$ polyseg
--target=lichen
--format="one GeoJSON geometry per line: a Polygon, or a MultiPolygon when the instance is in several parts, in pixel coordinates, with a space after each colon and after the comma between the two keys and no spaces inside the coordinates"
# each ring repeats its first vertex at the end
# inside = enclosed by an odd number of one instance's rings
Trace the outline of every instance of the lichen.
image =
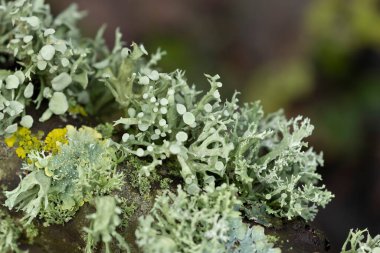
{"type": "MultiPolygon", "coordinates": [[[[85,203],[95,204],[96,212],[88,216],[86,227],[87,241],[85,252],[92,253],[101,243],[107,253],[114,249],[124,252],[130,249],[123,236],[133,234],[137,220],[130,226],[130,219],[140,216],[136,233],[138,247],[145,253],[208,252],[246,253],[250,252],[275,253],[280,252],[262,226],[271,226],[273,217],[290,220],[300,217],[308,221],[314,219],[319,207],[323,207],[334,197],[325,187],[316,169],[323,164],[322,155],[309,148],[305,139],[312,134],[313,128],[308,119],[300,116],[288,120],[282,111],[265,115],[260,103],[241,104],[236,93],[226,100],[221,98],[220,91],[222,84],[218,75],[205,75],[210,87],[208,91],[202,92],[188,82],[183,71],[177,70],[167,73],[161,71],[158,62],[165,53],[160,51],[150,56],[143,45],[134,43],[129,47],[123,42],[121,33],[117,30],[113,50],[107,47],[103,38],[104,28],[101,28],[94,39],[84,38],[75,25],[83,15],[74,4],[55,18],[51,15],[49,6],[42,0],[0,1],[0,56],[10,63],[0,70],[0,133],[6,145],[14,150],[23,163],[21,167],[21,181],[15,189],[5,192],[5,207],[23,212],[22,223],[30,224],[36,217],[41,219],[44,226],[68,223],[85,203]],[[68,126],[54,129],[43,138],[43,133],[34,133],[33,122],[57,118],[66,121],[68,116],[102,122],[96,128],[68,126]],[[128,196],[118,197],[120,192],[130,192],[128,196]],[[248,224],[247,218],[254,221],[256,225],[248,224]],[[28,115],[30,108],[37,116],[28,115]]],[[[15,218],[8,216],[0,221],[0,251],[19,251],[17,241],[22,233],[15,218]]],[[[351,232],[343,252],[378,250],[378,238],[367,237],[367,242],[362,242],[364,232],[351,232]]]]}
{"type": "Polygon", "coordinates": [[[33,125],[33,118],[24,111],[26,106],[32,106],[39,108],[44,101],[48,102],[48,108],[40,117],[39,121],[45,121],[53,115],[63,115],[69,110],[69,104],[73,112],[84,112],[76,109],[84,100],[79,101],[79,97],[83,97],[88,83],[88,76],[91,71],[90,63],[92,54],[87,48],[89,41],[83,40],[75,23],[83,16],[83,12],[78,12],[74,5],[53,20],[49,6],[42,1],[36,0],[18,0],[16,1],[1,1],[0,6],[0,17],[2,25],[0,31],[0,52],[13,57],[23,64],[15,64],[12,69],[0,69],[0,76],[0,135],[16,132],[19,125],[29,128],[33,125]]]}
{"type": "Polygon", "coordinates": [[[183,191],[179,185],[177,194],[166,190],[162,195],[158,196],[152,209],[149,215],[139,218],[139,226],[136,231],[137,243],[145,253],[184,252],[201,253],[206,252],[213,253],[211,252],[246,253],[250,252],[271,253],[281,252],[280,250],[273,247],[273,244],[268,242],[263,227],[257,226],[249,228],[243,222],[237,207],[241,204],[235,195],[238,190],[235,187],[224,185],[200,194],[196,196],[192,196],[183,191]]]}
{"type": "Polygon", "coordinates": [[[162,195],[156,198],[155,203],[149,215],[139,218],[139,226],[136,231],[137,243],[145,253],[160,252],[225,252],[225,244],[228,240],[229,220],[234,218],[239,217],[239,212],[234,209],[239,202],[234,195],[235,189],[230,189],[227,185],[223,185],[212,192],[205,193],[195,196],[190,196],[179,187],[177,194],[167,191],[162,195]]]}
{"type": "Polygon", "coordinates": [[[36,135],[32,134],[31,130],[27,128],[23,127],[21,127],[14,133],[10,136],[4,139],[5,142],[8,147],[12,147],[17,146],[15,150],[17,156],[23,159],[33,151],[40,151],[42,147],[42,145],[40,139],[40,135],[42,134],[36,135]]]}
{"type": "Polygon", "coordinates": [[[236,219],[234,223],[232,223],[230,231],[229,240],[227,243],[227,252],[230,253],[279,253],[282,251],[278,248],[274,248],[273,237],[269,236],[264,233],[264,227],[256,225],[249,227],[240,220],[236,219]]]}
{"type": "Polygon", "coordinates": [[[96,212],[86,217],[91,220],[91,224],[89,228],[85,228],[85,232],[87,233],[87,242],[85,252],[88,253],[94,253],[94,247],[100,242],[104,243],[106,253],[111,253],[111,243],[114,238],[117,242],[119,248],[123,250],[123,252],[130,252],[129,247],[124,238],[116,231],[117,227],[121,225],[122,221],[119,217],[122,211],[117,205],[117,199],[109,196],[101,197],[95,199],[96,212]]]}
{"type": "Polygon", "coordinates": [[[60,150],[60,146],[63,144],[67,144],[68,142],[67,137],[66,139],[67,129],[65,128],[56,128],[49,132],[46,137],[45,137],[43,150],[47,152],[49,152],[53,154],[57,154],[60,150]]]}
{"type": "Polygon", "coordinates": [[[376,237],[371,237],[368,230],[367,229],[361,230],[355,230],[351,229],[347,238],[342,248],[341,253],[379,253],[380,251],[380,235],[374,236],[376,237]]]}
{"type": "Polygon", "coordinates": [[[14,221],[11,216],[4,211],[0,209],[0,252],[9,253],[7,252],[22,253],[27,253],[27,251],[21,249],[19,243],[18,245],[18,241],[23,235],[27,238],[29,243],[32,243],[34,238],[38,235],[38,231],[36,229],[34,225],[24,226],[14,221]]]}
{"type": "Polygon", "coordinates": [[[32,162],[24,164],[22,169],[30,172],[21,181],[18,187],[11,191],[5,192],[7,199],[5,203],[7,207],[25,211],[25,217],[29,222],[38,215],[45,220],[45,224],[55,223],[62,224],[70,220],[80,207],[86,202],[97,196],[101,196],[121,187],[123,180],[123,175],[117,171],[116,165],[117,158],[114,149],[108,139],[103,140],[100,134],[91,128],[83,127],[78,130],[71,126],[67,126],[65,130],[61,129],[53,130],[48,143],[53,139],[57,143],[60,139],[59,149],[49,147],[50,153],[34,151],[27,158],[32,162]],[[68,132],[63,136],[62,134],[68,132]]]}
{"type": "Polygon", "coordinates": [[[312,220],[316,214],[318,205],[324,207],[334,196],[320,184],[321,176],[315,171],[323,162],[322,156],[308,147],[304,139],[311,135],[313,128],[308,119],[297,117],[288,121],[281,111],[265,116],[259,103],[246,104],[239,107],[237,93],[228,101],[222,102],[218,90],[222,85],[218,76],[206,76],[212,88],[204,95],[188,84],[182,72],[178,70],[171,73],[158,72],[150,61],[144,62],[145,49],[134,44],[130,50],[119,46],[113,49],[114,56],[106,69],[100,71],[105,83],[113,92],[115,99],[125,111],[125,116],[115,121],[115,125],[120,125],[124,128],[121,144],[125,152],[149,161],[139,169],[139,178],[148,177],[163,164],[175,158],[176,162],[171,169],[179,172],[184,182],[184,189],[191,194],[198,194],[203,188],[212,187],[226,181],[238,185],[241,199],[251,211],[246,212],[249,218],[259,220],[251,214],[256,206],[264,206],[267,214],[290,219],[299,216],[307,220],[312,220]],[[125,66],[135,66],[134,72],[125,66]]]}

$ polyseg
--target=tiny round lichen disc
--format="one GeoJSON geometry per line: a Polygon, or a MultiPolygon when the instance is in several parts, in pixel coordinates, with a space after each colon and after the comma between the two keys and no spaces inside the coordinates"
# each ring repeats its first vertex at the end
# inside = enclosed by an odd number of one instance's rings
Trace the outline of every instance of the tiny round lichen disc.
{"type": "Polygon", "coordinates": [[[48,61],[52,60],[52,59],[54,56],[55,52],[55,48],[51,45],[46,45],[41,48],[40,53],[41,57],[45,60],[48,61]]]}
{"type": "Polygon", "coordinates": [[[184,123],[188,125],[192,125],[195,123],[195,119],[194,115],[191,112],[187,112],[183,114],[183,121],[186,122],[184,123]]]}

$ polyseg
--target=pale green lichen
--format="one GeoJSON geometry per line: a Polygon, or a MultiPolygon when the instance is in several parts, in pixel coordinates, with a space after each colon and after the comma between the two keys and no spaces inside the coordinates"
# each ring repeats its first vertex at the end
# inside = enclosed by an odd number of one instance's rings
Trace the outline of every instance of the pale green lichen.
{"type": "Polygon", "coordinates": [[[126,152],[150,161],[140,169],[140,177],[148,177],[159,166],[173,158],[177,161],[174,167],[179,171],[185,183],[183,189],[192,194],[197,194],[203,188],[212,187],[221,182],[230,182],[238,185],[241,198],[248,208],[247,214],[251,219],[260,219],[251,215],[254,211],[255,205],[265,206],[265,213],[290,219],[300,216],[307,220],[312,220],[316,214],[318,205],[324,207],[334,196],[320,184],[321,178],[316,169],[323,161],[321,156],[308,148],[304,139],[311,135],[313,128],[308,119],[298,118],[287,120],[282,112],[265,116],[259,103],[247,104],[243,106],[238,105],[237,93],[228,101],[222,102],[218,89],[222,86],[218,76],[206,75],[211,86],[210,90],[203,95],[193,87],[189,86],[182,72],[164,73],[156,71],[150,61],[144,64],[145,51],[134,43],[131,50],[121,47],[119,42],[113,51],[115,57],[111,58],[107,68],[99,70],[106,84],[111,90],[116,100],[125,112],[125,116],[116,121],[114,125],[122,125],[124,130],[121,142],[122,147],[126,152]]]}
{"type": "Polygon", "coordinates": [[[14,221],[9,217],[7,217],[0,209],[0,252],[9,252],[22,253],[26,253],[26,251],[20,249],[18,243],[18,239],[20,238],[22,231],[19,227],[16,226],[14,221]]]}
{"type": "Polygon", "coordinates": [[[0,18],[1,22],[0,35],[0,55],[9,61],[13,60],[23,64],[14,63],[14,69],[0,69],[0,135],[11,133],[17,130],[18,123],[26,127],[31,127],[33,122],[26,119],[19,121],[19,117],[25,117],[25,106],[33,105],[38,109],[43,101],[49,101],[49,107],[39,120],[44,121],[54,114],[63,115],[68,109],[68,103],[79,103],[78,94],[88,85],[88,76],[91,72],[90,59],[91,52],[87,50],[88,41],[82,39],[75,23],[84,15],[73,6],[53,20],[49,6],[38,0],[18,0],[16,1],[1,1],[0,6],[0,18]],[[39,86],[38,92],[35,86],[39,86]]]}
{"type": "Polygon", "coordinates": [[[139,223],[140,224],[136,232],[137,243],[145,253],[174,252],[223,252],[225,249],[225,244],[228,240],[229,220],[234,218],[239,217],[239,212],[234,209],[240,203],[234,195],[236,189],[231,190],[226,185],[216,189],[212,192],[201,194],[197,196],[190,196],[179,187],[177,194],[167,191],[162,195],[157,198],[153,207],[148,216],[140,218],[139,223]]]}
{"type": "Polygon", "coordinates": [[[118,202],[116,198],[108,196],[100,197],[95,199],[96,212],[86,217],[91,220],[91,224],[89,228],[84,229],[87,234],[87,242],[85,252],[88,253],[93,253],[96,245],[100,242],[104,243],[106,253],[111,253],[111,243],[114,239],[118,242],[118,247],[124,251],[122,252],[130,252],[129,247],[125,240],[117,231],[117,227],[121,225],[122,222],[119,216],[121,215],[122,210],[117,206],[118,202]]]}
{"type": "MultiPolygon", "coordinates": [[[[144,56],[148,54],[142,45],[132,44],[131,50],[124,46],[120,34],[117,30],[115,44],[113,51],[108,51],[101,37],[102,29],[93,42],[88,41],[83,45],[77,41],[72,45],[61,39],[63,31],[71,33],[74,40],[80,37],[79,33],[75,26],[75,21],[82,15],[72,7],[54,20],[38,16],[49,10],[42,2],[15,1],[17,2],[4,4],[5,20],[15,19],[15,24],[7,23],[5,30],[22,35],[18,37],[34,36],[36,41],[28,37],[20,41],[12,41],[9,47],[15,50],[14,55],[17,59],[28,63],[28,72],[18,71],[12,73],[4,72],[5,92],[11,94],[15,88],[29,97],[33,84],[21,85],[31,78],[31,73],[41,77],[41,94],[36,97],[37,108],[45,96],[49,101],[49,108],[42,116],[43,121],[53,114],[61,115],[69,109],[69,105],[86,100],[78,87],[87,88],[87,83],[78,86],[78,80],[88,79],[88,73],[92,73],[94,78],[103,81],[125,114],[114,124],[122,125],[125,130],[122,140],[122,148],[130,154],[151,160],[139,170],[139,177],[149,177],[158,166],[170,159],[176,159],[175,169],[180,173],[185,183],[184,187],[190,194],[197,194],[203,187],[212,187],[222,182],[232,182],[239,186],[239,191],[249,217],[258,220],[252,213],[258,213],[256,209],[265,206],[265,213],[291,219],[299,215],[308,220],[313,219],[319,206],[325,206],[333,196],[320,185],[320,175],[316,173],[316,167],[322,163],[322,158],[310,149],[306,149],[306,143],[302,140],[309,136],[313,128],[306,119],[297,118],[289,121],[280,113],[264,117],[261,107],[257,103],[240,107],[236,95],[229,101],[223,102],[218,90],[222,85],[218,76],[207,76],[211,89],[203,95],[193,87],[188,85],[183,73],[178,70],[171,73],[159,72],[155,67],[163,54],[160,50],[147,61],[144,56]],[[13,44],[24,43],[28,41],[30,49],[39,54],[34,58],[23,51],[16,50],[13,44]],[[42,68],[42,62],[46,63],[50,69],[49,74],[42,68]],[[68,20],[70,15],[76,18],[68,20]],[[12,11],[17,14],[7,14],[12,11]]],[[[13,120],[23,113],[27,98],[23,97],[20,101],[15,100],[5,109],[13,118],[3,127],[5,132],[10,133],[18,129],[13,120]]],[[[22,121],[24,125],[31,126],[31,121],[24,117],[22,121]]],[[[89,87],[90,93],[97,93],[89,87]]]]}
{"type": "Polygon", "coordinates": [[[5,192],[7,199],[4,205],[11,209],[16,208],[18,210],[22,210],[25,214],[24,218],[29,220],[26,222],[30,223],[39,213],[42,208],[47,208],[48,204],[48,194],[51,184],[51,178],[47,177],[42,170],[33,171],[23,178],[19,185],[14,190],[5,192]]]}
{"type": "MultiPolygon", "coordinates": [[[[313,128],[308,119],[304,119],[299,116],[293,119],[287,120],[281,111],[264,117],[261,107],[257,104],[242,107],[234,128],[235,142],[237,147],[234,151],[234,182],[238,185],[243,197],[251,208],[257,208],[257,203],[262,203],[268,213],[291,219],[299,215],[307,220],[312,220],[317,212],[317,206],[325,206],[333,196],[323,185],[319,186],[322,177],[316,171],[317,167],[323,164],[322,155],[314,152],[311,148],[307,148],[307,144],[303,139],[311,135],[313,128]]],[[[247,214],[253,211],[249,210],[247,214]]]]}
{"type": "Polygon", "coordinates": [[[189,195],[179,187],[176,194],[167,190],[163,195],[158,196],[152,209],[149,215],[139,218],[139,226],[136,231],[137,243],[141,248],[144,253],[180,252],[202,253],[207,252],[249,253],[247,252],[274,253],[281,252],[279,249],[273,248],[273,244],[268,242],[262,227],[256,226],[249,228],[243,223],[238,210],[240,202],[235,195],[238,190],[234,187],[228,186],[224,185],[200,194],[196,196],[189,195]]]}
{"type": "MultiPolygon", "coordinates": [[[[183,71],[163,72],[156,66],[164,53],[160,51],[147,58],[148,53],[143,46],[133,43],[130,48],[121,41],[121,32],[117,31],[113,50],[108,50],[103,38],[103,27],[93,39],[82,38],[76,26],[77,21],[84,15],[73,5],[53,19],[48,5],[42,0],[24,0],[8,1],[2,0],[0,7],[0,135],[7,135],[6,143],[18,146],[18,156],[25,159],[22,168],[24,175],[16,189],[5,192],[7,208],[24,211],[24,217],[29,223],[36,217],[44,219],[44,226],[53,223],[63,224],[71,219],[85,202],[95,202],[96,212],[88,217],[92,224],[85,230],[88,234],[86,252],[93,253],[98,243],[104,243],[105,251],[110,252],[114,241],[119,244],[119,250],[130,251],[117,227],[128,229],[128,221],[139,203],[127,203],[127,198],[123,198],[103,197],[124,186],[124,178],[145,197],[151,194],[159,194],[150,213],[140,219],[136,233],[137,243],[143,252],[222,252],[235,253],[262,252],[279,253],[261,226],[248,226],[242,219],[248,218],[269,226],[273,216],[290,219],[297,217],[312,221],[319,207],[323,207],[334,197],[321,183],[321,176],[315,171],[323,162],[322,155],[310,149],[304,139],[311,135],[313,128],[308,119],[298,117],[287,120],[282,111],[265,116],[260,103],[240,104],[236,93],[229,100],[222,100],[219,90],[222,85],[219,76],[205,75],[211,87],[204,94],[188,83],[183,71]],[[37,119],[26,114],[25,107],[37,109],[44,105],[48,108],[38,118],[43,122],[56,115],[63,117],[68,113],[73,116],[105,111],[112,112],[107,116],[121,115],[121,119],[97,126],[103,137],[93,129],[84,127],[78,130],[71,127],[51,132],[42,144],[40,139],[27,146],[16,143],[14,136],[32,126],[37,119]],[[127,166],[123,172],[117,170],[116,165],[121,162],[127,166]],[[178,192],[172,192],[174,182],[179,183],[178,192]],[[33,150],[29,146],[39,147],[33,150]]],[[[367,241],[362,243],[362,232],[352,233],[344,247],[358,248],[378,250],[378,238],[367,237],[367,241]]],[[[2,244],[5,250],[17,250],[18,229],[11,237],[2,244]]],[[[10,218],[4,228],[12,224],[10,218]]],[[[6,232],[0,228],[0,236],[6,232]]]]}
{"type": "Polygon", "coordinates": [[[270,240],[270,237],[264,233],[264,227],[257,225],[250,227],[243,223],[241,219],[236,219],[230,223],[229,240],[226,245],[227,251],[229,253],[279,253],[282,251],[278,248],[274,248],[273,244],[270,240]]]}
{"type": "Polygon", "coordinates": [[[343,246],[342,249],[341,253],[380,253],[380,235],[374,236],[376,237],[371,237],[367,229],[361,230],[355,230],[355,231],[351,229],[349,233],[348,237],[343,246]]]}
{"type": "Polygon", "coordinates": [[[17,188],[11,191],[5,192],[7,198],[5,205],[11,209],[15,208],[24,211],[25,217],[29,222],[38,215],[45,220],[45,224],[55,223],[62,224],[68,221],[84,203],[90,200],[94,197],[103,195],[121,187],[123,180],[123,176],[116,168],[117,163],[116,150],[111,144],[109,140],[102,139],[100,134],[91,128],[83,127],[78,130],[71,126],[67,126],[67,144],[61,144],[58,154],[39,152],[32,152],[28,157],[31,163],[25,163],[23,169],[31,172],[24,177],[17,188]]]}
{"type": "Polygon", "coordinates": [[[17,253],[27,253],[28,251],[20,249],[18,241],[23,235],[27,238],[29,243],[33,242],[33,239],[37,236],[38,232],[32,224],[28,226],[23,226],[19,223],[15,222],[15,220],[9,215],[4,211],[0,209],[0,252],[8,253],[12,252],[17,253]]]}

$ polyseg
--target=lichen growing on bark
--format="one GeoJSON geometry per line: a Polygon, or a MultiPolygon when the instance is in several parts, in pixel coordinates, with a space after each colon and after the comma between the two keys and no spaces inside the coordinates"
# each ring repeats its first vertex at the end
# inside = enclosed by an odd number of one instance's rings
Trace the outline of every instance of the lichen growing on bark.
{"type": "Polygon", "coordinates": [[[33,252],[119,252],[267,252],[280,252],[281,238],[266,235],[281,221],[287,222],[297,219],[312,220],[320,207],[325,207],[334,195],[324,188],[320,174],[316,170],[323,162],[322,155],[309,148],[305,139],[312,134],[313,128],[308,119],[300,116],[288,120],[282,111],[265,116],[260,103],[240,104],[237,93],[227,100],[222,99],[219,92],[222,84],[218,75],[205,75],[211,89],[204,93],[188,83],[183,71],[161,72],[158,63],[164,53],[160,51],[150,56],[143,46],[134,43],[128,48],[122,40],[120,32],[116,31],[115,45],[111,50],[105,45],[101,28],[95,38],[83,38],[75,23],[84,15],[73,5],[55,18],[51,15],[49,6],[42,0],[18,0],[0,2],[0,132],[3,142],[0,155],[7,162],[0,164],[0,183],[7,188],[0,194],[1,200],[11,212],[6,220],[10,237],[0,235],[0,246],[6,251],[17,251],[19,245],[33,252]],[[18,224],[35,224],[40,233],[33,244],[22,239],[20,230],[13,225],[18,224]],[[85,117],[91,126],[81,124],[78,128],[70,125],[85,117]],[[62,243],[56,243],[55,238],[61,233],[65,235],[62,243]]]}

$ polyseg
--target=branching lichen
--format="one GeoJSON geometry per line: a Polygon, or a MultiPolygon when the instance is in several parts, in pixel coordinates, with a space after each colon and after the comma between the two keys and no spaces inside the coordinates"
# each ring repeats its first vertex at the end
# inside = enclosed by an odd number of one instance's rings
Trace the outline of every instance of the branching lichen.
{"type": "MultiPolygon", "coordinates": [[[[315,171],[323,161],[321,155],[316,154],[312,149],[308,149],[304,138],[311,135],[313,128],[308,119],[298,118],[287,120],[281,111],[265,117],[259,102],[240,106],[236,93],[230,101],[222,102],[218,90],[222,85],[218,76],[207,76],[211,89],[203,95],[193,87],[188,85],[182,72],[178,70],[172,73],[162,73],[157,71],[150,62],[144,63],[145,50],[135,44],[130,50],[119,46],[112,51],[116,56],[111,59],[119,64],[112,63],[105,69],[100,71],[106,85],[112,89],[116,100],[127,113],[114,124],[123,126],[122,148],[128,153],[151,161],[140,169],[140,177],[147,177],[163,163],[174,158],[177,162],[173,169],[179,171],[185,183],[184,189],[191,194],[198,194],[201,189],[214,186],[224,182],[234,183],[239,186],[240,198],[251,210],[256,205],[265,206],[266,213],[290,219],[300,216],[307,220],[313,219],[319,206],[325,206],[333,196],[320,182],[322,177],[315,171]],[[135,66],[133,70],[122,65],[135,66]]],[[[250,215],[250,218],[259,219],[250,215]]]]}
{"type": "Polygon", "coordinates": [[[117,205],[117,199],[109,196],[101,197],[95,199],[96,212],[87,217],[91,220],[91,224],[89,228],[85,228],[85,232],[87,233],[87,242],[85,252],[88,253],[94,253],[94,247],[100,242],[104,243],[106,253],[111,253],[111,243],[114,238],[117,242],[119,248],[123,250],[123,252],[130,252],[129,247],[125,240],[116,230],[119,225],[121,225],[122,220],[118,217],[121,213],[121,209],[117,205]]]}
{"type": "Polygon", "coordinates": [[[22,253],[28,253],[24,250],[21,250],[19,246],[18,241],[22,235],[25,235],[30,243],[37,235],[37,231],[33,225],[25,226],[24,227],[20,224],[16,222],[6,213],[0,209],[0,252],[9,253],[7,252],[22,253]]]}
{"type": "MultiPolygon", "coordinates": [[[[7,208],[22,211],[27,224],[36,218],[42,218],[45,226],[54,223],[63,224],[71,219],[85,202],[95,202],[96,212],[89,216],[86,252],[91,253],[103,242],[106,253],[111,251],[116,241],[120,250],[129,252],[129,248],[118,228],[129,229],[128,221],[139,205],[128,196],[118,198],[111,196],[127,182],[144,196],[158,194],[149,214],[140,218],[136,234],[138,247],[145,253],[161,252],[170,253],[179,252],[276,253],[281,251],[265,236],[263,225],[270,225],[273,216],[290,220],[299,217],[312,221],[319,207],[323,207],[334,197],[324,186],[316,168],[324,164],[322,156],[309,148],[305,139],[312,134],[313,127],[307,118],[297,117],[288,120],[282,111],[265,116],[260,103],[240,104],[237,93],[227,100],[222,99],[219,92],[222,84],[218,75],[205,75],[211,87],[204,94],[188,83],[183,71],[162,72],[157,64],[165,52],[158,51],[148,58],[144,46],[134,43],[128,48],[123,42],[121,33],[117,30],[113,50],[108,49],[103,38],[103,27],[93,39],[82,38],[75,24],[84,15],[73,5],[56,17],[52,17],[49,6],[42,0],[0,1],[0,135],[5,137],[4,141],[23,161],[21,182],[14,190],[5,192],[7,208]],[[45,121],[52,117],[83,117],[112,108],[113,112],[105,117],[121,116],[117,121],[104,122],[95,129],[87,127],[76,129],[71,126],[54,129],[43,138],[43,133],[34,134],[31,128],[36,120],[45,121]],[[26,107],[39,114],[38,108],[47,108],[37,119],[26,113],[26,107]],[[246,218],[256,221],[256,226],[248,226],[246,218]],[[117,165],[123,161],[123,171],[117,169],[117,165]],[[177,192],[173,191],[174,183],[179,184],[177,192]]],[[[0,214],[0,251],[20,251],[16,241],[22,232],[9,218],[0,214]]],[[[351,232],[342,252],[379,252],[379,237],[369,237],[363,242],[365,231],[351,232]]]]}
{"type": "Polygon", "coordinates": [[[177,194],[167,191],[162,195],[158,196],[152,209],[149,215],[139,218],[139,226],[136,232],[137,243],[142,249],[146,253],[183,252],[201,253],[206,252],[228,252],[232,253],[245,252],[254,252],[271,253],[280,252],[279,249],[273,248],[273,244],[267,242],[267,238],[263,232],[263,228],[258,226],[249,228],[242,221],[238,210],[240,202],[235,195],[237,191],[236,187],[228,186],[224,185],[200,194],[196,196],[187,195],[179,186],[177,194]]]}
{"type": "Polygon", "coordinates": [[[156,199],[155,203],[149,215],[139,219],[140,225],[136,232],[137,243],[146,253],[173,252],[223,252],[225,249],[225,244],[228,240],[229,220],[234,218],[239,217],[239,212],[235,210],[235,206],[240,204],[234,194],[237,190],[223,185],[212,192],[204,193],[197,196],[190,196],[179,187],[177,194],[167,191],[156,199]]]}
{"type": "Polygon", "coordinates": [[[380,235],[374,236],[376,237],[371,237],[367,229],[361,230],[355,230],[355,231],[351,229],[349,233],[348,237],[343,246],[342,249],[341,253],[380,253],[380,235]]]}

